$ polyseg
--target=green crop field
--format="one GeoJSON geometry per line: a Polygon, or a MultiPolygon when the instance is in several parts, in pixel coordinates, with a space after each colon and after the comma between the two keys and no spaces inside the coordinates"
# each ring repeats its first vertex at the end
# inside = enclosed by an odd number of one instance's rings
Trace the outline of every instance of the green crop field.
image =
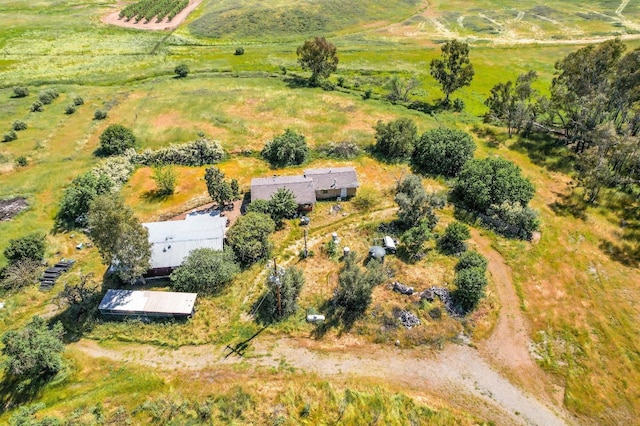
{"type": "MultiPolygon", "coordinates": [[[[73,256],[77,265],[47,294],[34,285],[18,292],[0,291],[0,333],[23,326],[33,315],[65,319],[54,298],[67,282],[76,282],[89,272],[100,292],[110,285],[96,248],[75,249],[90,241],[82,230],[54,231],[54,223],[62,193],[72,180],[101,162],[94,154],[100,133],[111,123],[130,127],[144,150],[196,140],[201,135],[220,141],[228,155],[218,166],[246,192],[253,177],[299,173],[306,168],[353,164],[364,189],[375,195],[376,207],[361,212],[352,201],[344,202],[341,214],[329,214],[332,203],[320,203],[312,213],[308,236],[315,256],[299,261],[303,232],[294,220],[272,236],[277,261],[303,268],[306,281],[297,315],[265,330],[251,344],[244,359],[224,358],[226,346],[246,340],[262,329],[249,315],[264,291],[265,264],[256,265],[242,272],[219,295],[200,298],[196,316],[185,323],[105,322],[95,310],[66,342],[64,370],[33,394],[24,396],[0,374],[0,423],[7,423],[21,408],[40,403],[36,417],[76,418],[78,424],[97,424],[100,414],[114,424],[255,424],[387,424],[466,424],[515,422],[512,405],[466,379],[440,386],[443,378],[413,380],[414,357],[427,366],[444,358],[450,363],[462,335],[472,338],[471,351],[495,374],[576,424],[633,424],[640,414],[640,271],[632,256],[638,251],[636,198],[606,190],[597,205],[585,205],[576,194],[572,160],[565,146],[542,138],[507,137],[506,130],[483,123],[484,102],[494,85],[532,69],[540,76],[534,87],[547,94],[557,61],[584,45],[619,36],[630,51],[640,46],[640,1],[393,0],[386,2],[204,0],[176,30],[146,31],[107,25],[102,18],[138,3],[109,0],[7,0],[0,3],[0,139],[18,119],[27,124],[14,141],[0,143],[0,200],[24,196],[29,207],[10,220],[0,221],[0,252],[14,239],[36,231],[47,235],[46,261],[73,256]],[[340,266],[323,248],[335,231],[361,256],[395,216],[394,186],[410,169],[409,165],[381,163],[366,151],[374,140],[376,122],[410,117],[421,132],[443,126],[471,132],[478,147],[475,157],[501,156],[518,164],[537,189],[531,204],[541,215],[541,239],[537,244],[510,240],[478,227],[471,245],[494,254],[505,265],[528,343],[526,351],[536,369],[513,370],[485,343],[499,332],[508,301],[501,299],[501,275],[491,272],[488,294],[476,312],[463,320],[428,316],[438,302],[418,304],[378,286],[371,309],[348,333],[336,329],[320,339],[303,315],[331,297],[340,266]],[[352,160],[331,160],[314,151],[306,165],[275,171],[257,154],[268,140],[289,128],[304,134],[311,148],[348,140],[364,150],[352,160]],[[454,37],[468,42],[475,75],[471,85],[452,94],[466,103],[460,113],[436,107],[443,94],[430,72],[430,61],[439,56],[439,43],[454,37]],[[336,45],[340,61],[330,78],[334,91],[308,87],[300,82],[309,75],[297,62],[296,48],[312,35],[324,35],[336,45]],[[387,101],[389,78],[418,79],[412,107],[387,101]],[[417,311],[423,325],[410,330],[387,326],[397,309],[417,311]],[[61,94],[39,113],[29,110],[40,92],[54,88],[61,94]],[[397,370],[367,369],[367,356],[383,364],[399,363],[397,370]],[[187,78],[176,78],[174,70],[181,63],[189,66],[187,78]],[[28,87],[28,97],[12,98],[14,86],[28,87]],[[65,110],[78,96],[85,100],[71,115],[65,110]],[[313,353],[321,367],[309,365],[301,354],[313,353]],[[107,111],[107,119],[94,120],[95,110],[107,111]]],[[[179,167],[176,194],[156,198],[150,167],[138,167],[122,189],[123,197],[143,221],[166,219],[208,202],[203,167],[179,167]]],[[[410,264],[394,257],[388,262],[397,279],[422,289],[429,285],[452,285],[456,260],[431,249],[424,259],[410,264]]],[[[455,219],[451,204],[441,211],[437,234],[455,219]]],[[[425,177],[428,191],[445,191],[453,182],[425,177]]],[[[145,19],[170,15],[167,8],[145,19]]],[[[509,341],[503,341],[504,353],[510,356],[509,341]]]]}

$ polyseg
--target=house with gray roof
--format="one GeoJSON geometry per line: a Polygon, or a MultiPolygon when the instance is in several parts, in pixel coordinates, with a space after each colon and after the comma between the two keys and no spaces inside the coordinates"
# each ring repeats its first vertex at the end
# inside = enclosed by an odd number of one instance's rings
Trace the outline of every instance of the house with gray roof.
{"type": "Polygon", "coordinates": [[[189,215],[183,220],[143,223],[149,234],[149,241],[152,246],[151,267],[145,276],[150,277],[157,277],[168,276],[176,268],[181,265],[190,252],[199,248],[209,248],[215,250],[223,250],[223,243],[225,235],[226,218],[208,213],[197,213],[189,215]]]}
{"type": "Polygon", "coordinates": [[[313,180],[307,177],[306,176],[274,176],[266,178],[254,178],[251,182],[251,201],[262,200],[269,200],[276,191],[281,188],[287,189],[292,192],[300,209],[310,209],[316,203],[316,194],[313,180]]]}
{"type": "Polygon", "coordinates": [[[328,199],[335,199],[339,197],[343,199],[355,196],[359,184],[356,172],[353,167],[335,167],[329,168],[308,169],[304,171],[304,176],[313,180],[315,195],[317,200],[328,199]]]}

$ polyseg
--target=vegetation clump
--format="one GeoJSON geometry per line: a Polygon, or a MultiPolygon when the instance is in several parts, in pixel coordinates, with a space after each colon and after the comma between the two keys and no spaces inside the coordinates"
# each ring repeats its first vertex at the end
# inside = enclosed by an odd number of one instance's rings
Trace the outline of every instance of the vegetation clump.
{"type": "Polygon", "coordinates": [[[412,155],[417,138],[417,126],[413,120],[406,118],[402,118],[385,123],[378,121],[375,127],[376,134],[375,135],[376,143],[373,150],[383,159],[390,162],[398,162],[407,161],[412,155]]]}
{"type": "Polygon", "coordinates": [[[308,70],[312,72],[309,82],[312,86],[317,86],[321,79],[327,79],[332,73],[336,71],[339,60],[337,54],[337,50],[334,44],[326,40],[325,37],[316,36],[305,41],[303,45],[297,48],[298,61],[304,70],[308,70]]]}
{"type": "Polygon", "coordinates": [[[29,91],[27,87],[21,86],[17,86],[13,88],[13,96],[11,97],[17,98],[21,98],[26,97],[29,95],[29,91]]]}
{"type": "Polygon", "coordinates": [[[419,176],[415,175],[409,175],[402,180],[398,185],[396,191],[395,200],[399,207],[398,214],[398,222],[405,230],[423,222],[431,231],[438,222],[438,218],[434,211],[434,202],[437,202],[437,197],[427,193],[419,176]]]}
{"type": "Polygon", "coordinates": [[[108,114],[107,111],[100,109],[99,109],[95,111],[94,115],[94,119],[97,120],[102,120],[106,119],[108,114]]]}
{"type": "Polygon", "coordinates": [[[5,133],[3,137],[2,142],[8,142],[15,141],[17,138],[17,133],[13,130],[8,131],[10,132],[5,133]]]}
{"type": "Polygon", "coordinates": [[[233,251],[239,263],[244,266],[248,266],[260,260],[267,258],[270,252],[271,248],[269,237],[275,230],[275,223],[267,214],[251,212],[239,218],[236,222],[229,230],[227,234],[227,240],[228,244],[233,251]]]}
{"type": "Polygon", "coordinates": [[[412,163],[415,169],[423,173],[441,175],[448,177],[453,177],[457,176],[464,164],[473,157],[476,146],[471,136],[467,133],[460,130],[445,128],[438,128],[424,133],[417,143],[412,158],[412,163]]]}
{"type": "Polygon", "coordinates": [[[186,78],[189,73],[189,67],[185,64],[180,64],[175,67],[174,71],[177,77],[180,78],[186,78]]]}
{"type": "Polygon", "coordinates": [[[38,96],[38,100],[44,105],[48,105],[52,103],[59,95],[58,91],[55,89],[52,88],[48,89],[43,90],[45,91],[40,92],[38,96]]]}
{"type": "Polygon", "coordinates": [[[28,129],[26,128],[28,127],[26,122],[19,120],[17,120],[13,122],[12,129],[15,131],[20,131],[28,129]]]}
{"type": "Polygon", "coordinates": [[[156,194],[160,196],[165,196],[172,195],[175,191],[177,176],[176,170],[173,165],[162,165],[153,167],[152,171],[152,178],[156,184],[156,194]]]}
{"type": "Polygon", "coordinates": [[[41,262],[44,256],[46,248],[45,235],[38,233],[32,233],[23,237],[9,240],[9,245],[4,249],[3,253],[6,259],[12,264],[23,261],[28,260],[36,262],[41,262]]]}
{"type": "Polygon", "coordinates": [[[202,137],[194,141],[182,144],[172,144],[168,147],[155,150],[147,149],[139,153],[130,148],[124,153],[131,163],[149,166],[166,164],[170,164],[184,166],[200,166],[217,163],[224,158],[225,153],[219,142],[202,137]]]}
{"type": "Polygon", "coordinates": [[[37,101],[34,101],[30,108],[30,111],[33,112],[40,112],[44,111],[44,104],[39,100],[35,100],[37,101]]]}
{"type": "Polygon", "coordinates": [[[438,247],[444,254],[455,255],[464,252],[467,248],[465,241],[469,239],[471,236],[468,226],[462,223],[455,221],[448,225],[443,235],[438,240],[438,247]]]}
{"type": "Polygon", "coordinates": [[[258,321],[269,324],[275,322],[283,320],[296,313],[298,309],[298,298],[303,286],[305,282],[303,273],[301,269],[294,266],[285,269],[283,273],[272,274],[267,281],[267,285],[268,289],[261,300],[261,305],[258,310],[257,317],[258,321]]]}
{"type": "Polygon", "coordinates": [[[97,152],[98,155],[105,156],[122,155],[126,150],[134,147],[137,141],[132,131],[128,128],[119,124],[112,124],[105,129],[99,138],[100,142],[100,146],[97,152]]]}
{"type": "Polygon", "coordinates": [[[307,160],[309,153],[309,149],[307,145],[305,136],[297,133],[290,129],[286,129],[284,134],[276,136],[266,144],[261,152],[262,157],[270,163],[274,167],[283,167],[302,164],[307,160]]]}
{"type": "Polygon", "coordinates": [[[240,269],[234,258],[234,254],[229,248],[222,251],[206,248],[194,249],[185,260],[182,265],[172,272],[170,277],[172,286],[176,291],[187,292],[194,292],[208,294],[216,294],[227,284],[231,282],[240,269]]]}

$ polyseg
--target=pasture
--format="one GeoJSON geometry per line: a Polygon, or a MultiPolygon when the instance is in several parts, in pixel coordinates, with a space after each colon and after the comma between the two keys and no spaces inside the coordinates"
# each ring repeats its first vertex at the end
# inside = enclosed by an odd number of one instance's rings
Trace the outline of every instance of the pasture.
{"type": "MultiPolygon", "coordinates": [[[[95,249],[77,251],[74,246],[89,239],[81,232],[52,232],[58,201],[69,182],[97,164],[98,135],[112,122],[131,127],[144,149],[195,140],[200,133],[220,141],[230,157],[219,166],[247,192],[251,178],[275,173],[256,153],[272,137],[289,127],[305,135],[311,147],[347,139],[365,148],[374,142],[374,123],[402,117],[414,119],[420,132],[445,125],[473,133],[479,157],[498,155],[517,163],[537,187],[532,204],[542,218],[542,239],[536,244],[514,241],[482,231],[510,267],[523,316],[530,322],[531,355],[549,375],[538,395],[549,395],[584,423],[633,423],[640,405],[640,340],[637,329],[640,301],[638,265],[624,257],[624,197],[608,192],[598,206],[585,206],[572,192],[571,165],[563,162],[565,148],[534,139],[507,138],[505,130],[483,124],[484,101],[492,86],[533,68],[541,75],[536,87],[545,93],[554,74],[554,63],[587,42],[619,35],[631,50],[640,44],[640,3],[602,0],[516,2],[511,0],[443,1],[394,0],[383,7],[372,2],[314,2],[204,1],[177,30],[166,32],[139,31],[104,25],[100,19],[120,5],[113,0],[69,1],[65,2],[10,0],[0,3],[0,134],[8,131],[16,119],[28,124],[15,141],[0,144],[0,199],[25,196],[30,208],[10,221],[0,222],[0,251],[12,239],[34,231],[47,233],[47,260],[73,256],[79,262],[67,280],[74,282],[81,273],[93,272],[98,287],[105,269],[95,249]],[[463,113],[443,111],[434,106],[443,94],[429,73],[429,62],[439,54],[436,43],[455,36],[469,40],[476,75],[471,85],[452,95],[467,104],[463,113]],[[325,34],[338,46],[339,67],[329,80],[345,79],[333,92],[299,85],[305,75],[296,61],[295,49],[309,35],[325,34]],[[386,81],[394,75],[421,81],[412,98],[430,107],[424,111],[386,102],[386,81]],[[55,87],[61,95],[41,112],[28,111],[39,91],[55,87]],[[184,63],[191,69],[188,78],[174,79],[174,66],[184,63]],[[78,95],[86,102],[72,114],[65,114],[65,107],[78,95]],[[24,98],[11,98],[13,86],[27,86],[31,94],[24,98]],[[106,120],[93,120],[97,108],[109,111],[106,120]],[[14,162],[22,155],[29,160],[24,168],[14,162]],[[233,55],[239,45],[245,47],[245,55],[233,55]],[[372,89],[372,99],[362,99],[366,89],[372,89]]],[[[100,404],[111,415],[120,405],[130,412],[150,399],[167,405],[215,400],[214,413],[226,412],[219,399],[241,385],[255,403],[246,411],[247,421],[272,422],[280,415],[302,423],[301,410],[311,403],[307,424],[332,421],[344,414],[344,424],[355,424],[358,410],[393,407],[379,415],[393,424],[401,413],[426,416],[438,424],[474,423],[485,416],[474,411],[474,399],[450,401],[432,392],[403,388],[378,380],[362,384],[358,379],[312,376],[308,390],[306,373],[282,366],[256,369],[244,363],[208,366],[194,375],[185,369],[138,371],[134,364],[92,357],[72,344],[67,350],[68,370],[45,388],[32,401],[45,403],[47,414],[62,416],[100,404]],[[332,408],[325,417],[315,410],[324,404],[332,408]]],[[[303,267],[307,281],[298,315],[264,332],[264,341],[273,342],[286,335],[304,341],[312,336],[313,327],[302,320],[307,309],[316,308],[331,295],[339,265],[322,248],[334,230],[362,255],[372,238],[380,235],[377,226],[394,218],[393,189],[397,179],[410,171],[407,166],[382,164],[365,154],[344,164],[355,165],[362,183],[378,195],[378,205],[370,212],[359,211],[349,202],[344,203],[345,217],[329,214],[330,203],[321,203],[313,213],[310,234],[315,256],[299,261],[301,228],[293,221],[275,235],[275,253],[282,261],[303,267]]],[[[252,336],[259,328],[248,315],[263,292],[265,265],[257,265],[238,276],[229,289],[216,297],[202,298],[197,315],[188,323],[147,324],[94,321],[82,337],[113,351],[128,344],[150,345],[167,352],[174,348],[209,345],[217,349],[252,336]]],[[[450,344],[463,331],[481,346],[496,324],[501,304],[493,281],[479,312],[463,323],[447,317],[435,321],[425,314],[434,306],[416,307],[382,286],[374,292],[375,309],[348,334],[333,333],[326,337],[326,351],[362,345],[392,345],[397,339],[403,348],[418,346],[433,350],[450,344]],[[411,306],[426,324],[417,330],[382,330],[383,320],[396,308],[411,306]]],[[[143,221],[180,213],[207,200],[203,168],[180,167],[176,194],[159,199],[151,195],[154,185],[149,168],[138,168],[121,193],[143,221]]],[[[33,289],[1,295],[6,307],[0,311],[1,332],[23,325],[35,314],[56,315],[53,298],[65,283],[62,279],[50,294],[33,289]]],[[[421,289],[431,284],[452,284],[454,260],[433,251],[413,266],[390,259],[398,278],[421,289]]],[[[315,154],[305,167],[286,169],[286,174],[335,162],[315,154]]],[[[428,190],[444,190],[448,182],[425,178],[428,190]]],[[[450,207],[441,212],[440,232],[454,217],[450,207]]],[[[144,409],[133,416],[136,423],[148,421],[144,409]]],[[[528,382],[505,370],[514,383],[528,382]]],[[[2,410],[2,422],[15,412],[2,410]]]]}

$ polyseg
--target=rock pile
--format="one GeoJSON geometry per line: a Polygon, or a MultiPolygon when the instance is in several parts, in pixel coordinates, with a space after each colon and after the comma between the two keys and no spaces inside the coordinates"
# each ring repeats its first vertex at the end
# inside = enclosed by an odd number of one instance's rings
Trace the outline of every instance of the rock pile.
{"type": "Polygon", "coordinates": [[[412,313],[408,311],[401,311],[398,316],[398,320],[402,323],[403,326],[410,329],[421,324],[420,320],[417,316],[412,313]]]}
{"type": "Polygon", "coordinates": [[[396,281],[394,282],[393,283],[393,291],[406,295],[413,295],[415,291],[413,287],[409,287],[402,284],[396,281]]]}

